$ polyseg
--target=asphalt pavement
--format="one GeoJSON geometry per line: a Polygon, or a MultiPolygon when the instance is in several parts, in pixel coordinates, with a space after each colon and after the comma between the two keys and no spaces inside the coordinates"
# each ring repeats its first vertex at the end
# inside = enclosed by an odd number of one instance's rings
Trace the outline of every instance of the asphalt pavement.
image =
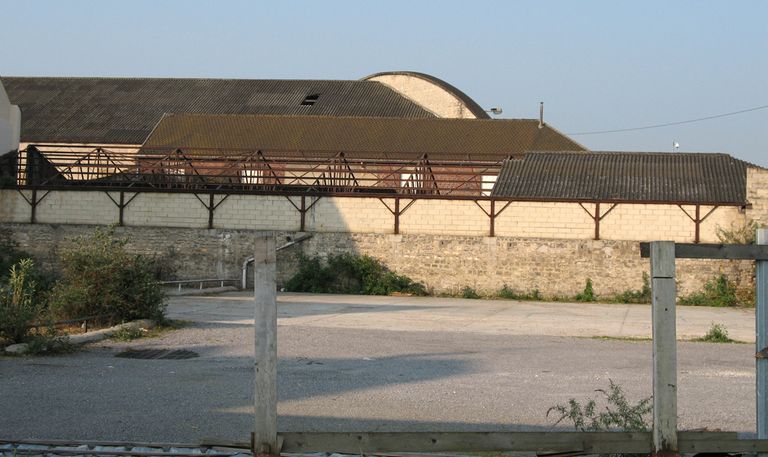
{"type": "MultiPolygon", "coordinates": [[[[278,323],[279,429],[288,431],[549,430],[555,421],[546,415],[548,408],[574,398],[600,397],[594,390],[607,387],[610,379],[621,385],[632,401],[651,395],[651,346],[648,341],[597,339],[593,336],[625,338],[649,336],[651,311],[644,305],[607,305],[421,298],[280,294],[278,323]]],[[[12,438],[195,442],[206,436],[247,442],[251,427],[253,396],[253,301],[248,293],[233,293],[216,296],[172,298],[168,316],[190,322],[185,328],[158,337],[125,343],[106,341],[71,355],[51,357],[0,358],[0,438],[12,438]],[[137,360],[114,357],[124,349],[188,349],[200,355],[188,360],[137,360]]],[[[678,349],[680,427],[745,431],[754,430],[754,346],[750,344],[717,344],[681,342],[678,349]]],[[[685,337],[701,336],[712,322],[725,323],[734,338],[748,340],[753,333],[754,317],[750,311],[682,307],[678,309],[678,332],[685,337]]]]}

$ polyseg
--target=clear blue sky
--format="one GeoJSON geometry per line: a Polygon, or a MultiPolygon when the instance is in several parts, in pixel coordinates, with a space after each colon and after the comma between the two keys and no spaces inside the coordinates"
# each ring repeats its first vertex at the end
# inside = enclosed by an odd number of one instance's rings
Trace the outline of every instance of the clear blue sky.
{"type": "MultiPolygon", "coordinates": [[[[460,88],[485,107],[501,106],[506,118],[532,118],[538,115],[538,101],[544,101],[546,122],[566,133],[627,128],[691,119],[768,105],[768,1],[636,1],[501,1],[495,2],[392,0],[374,1],[42,1],[0,0],[4,19],[0,34],[0,75],[207,77],[235,78],[354,79],[385,70],[412,70],[430,73],[460,88]]],[[[573,136],[591,149],[670,151],[675,140],[681,144],[680,151],[723,152],[768,167],[768,109],[733,116],[686,125],[611,134],[573,136]]]]}

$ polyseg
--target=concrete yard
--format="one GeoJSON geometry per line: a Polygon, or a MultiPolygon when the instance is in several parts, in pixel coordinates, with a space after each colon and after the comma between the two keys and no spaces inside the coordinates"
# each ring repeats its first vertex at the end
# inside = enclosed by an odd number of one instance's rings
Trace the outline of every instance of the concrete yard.
{"type": "MultiPolygon", "coordinates": [[[[571,398],[584,399],[613,380],[623,386],[633,401],[651,394],[651,347],[648,341],[597,339],[588,337],[644,338],[650,335],[650,307],[646,305],[608,305],[422,298],[283,294],[279,295],[279,426],[281,430],[375,431],[416,430],[543,430],[553,426],[546,409],[571,398]]],[[[183,442],[194,442],[206,436],[247,441],[251,426],[253,363],[253,301],[249,293],[232,293],[215,296],[172,298],[168,312],[171,318],[190,321],[186,328],[159,337],[126,343],[106,341],[71,355],[52,357],[0,358],[0,438],[51,438],[183,442]],[[188,348],[201,356],[187,360],[136,360],[113,357],[124,348],[188,348]]],[[[754,344],[716,344],[681,342],[679,346],[680,427],[749,431],[754,430],[754,344]]],[[[734,339],[754,341],[753,311],[682,307],[678,309],[678,334],[686,339],[702,336],[713,322],[725,324],[734,339]]]]}

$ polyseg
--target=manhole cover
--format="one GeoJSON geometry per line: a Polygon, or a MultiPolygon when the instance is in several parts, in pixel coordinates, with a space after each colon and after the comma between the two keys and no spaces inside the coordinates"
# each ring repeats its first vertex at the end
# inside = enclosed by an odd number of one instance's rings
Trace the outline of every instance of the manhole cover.
{"type": "Polygon", "coordinates": [[[185,350],[150,349],[146,350],[129,350],[116,354],[116,357],[136,359],[173,359],[177,360],[194,358],[200,356],[193,351],[185,350]]]}

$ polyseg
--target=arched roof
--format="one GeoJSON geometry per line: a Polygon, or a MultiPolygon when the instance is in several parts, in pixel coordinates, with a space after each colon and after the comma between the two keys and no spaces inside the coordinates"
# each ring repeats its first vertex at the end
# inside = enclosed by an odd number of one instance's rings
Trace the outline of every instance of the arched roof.
{"type": "Polygon", "coordinates": [[[431,75],[419,72],[409,71],[390,71],[388,72],[379,72],[360,79],[363,80],[373,80],[376,78],[384,76],[408,76],[418,78],[437,86],[457,99],[478,119],[489,119],[490,117],[484,109],[475,101],[465,93],[449,83],[431,75]]]}

